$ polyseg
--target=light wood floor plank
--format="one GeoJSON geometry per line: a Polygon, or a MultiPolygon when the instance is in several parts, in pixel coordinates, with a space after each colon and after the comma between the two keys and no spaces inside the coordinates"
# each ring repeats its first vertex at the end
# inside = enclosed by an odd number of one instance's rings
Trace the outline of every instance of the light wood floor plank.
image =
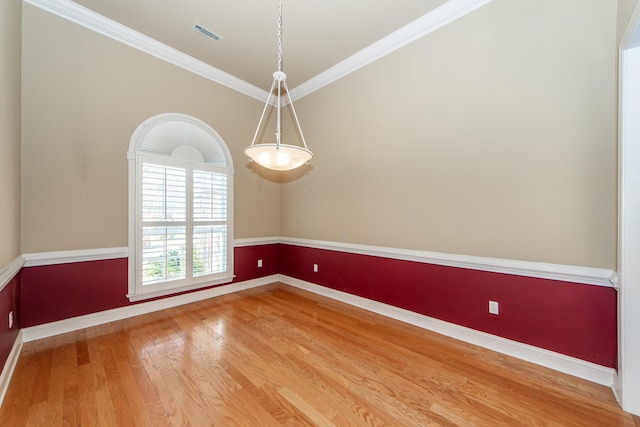
{"type": "Polygon", "coordinates": [[[575,426],[640,427],[640,419],[622,411],[607,388],[437,334],[281,284],[274,284],[25,344],[0,413],[0,426],[11,426],[261,426],[575,426]]]}

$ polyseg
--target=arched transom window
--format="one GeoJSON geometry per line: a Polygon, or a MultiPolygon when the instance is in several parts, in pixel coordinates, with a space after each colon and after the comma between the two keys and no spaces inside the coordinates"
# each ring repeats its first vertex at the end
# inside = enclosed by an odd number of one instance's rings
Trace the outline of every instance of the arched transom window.
{"type": "Polygon", "coordinates": [[[227,282],[233,280],[233,202],[233,166],[229,150],[220,136],[204,122],[186,115],[172,113],[155,116],[142,123],[132,135],[128,154],[129,172],[129,299],[134,301],[227,282]]]}

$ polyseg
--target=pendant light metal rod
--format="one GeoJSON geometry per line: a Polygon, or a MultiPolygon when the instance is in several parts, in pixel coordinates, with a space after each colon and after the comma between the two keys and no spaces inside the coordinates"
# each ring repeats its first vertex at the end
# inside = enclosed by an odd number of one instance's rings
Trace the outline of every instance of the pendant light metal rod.
{"type": "Polygon", "coordinates": [[[278,90],[277,99],[277,108],[276,129],[276,148],[279,148],[280,144],[281,130],[281,90],[282,82],[278,80],[277,87],[277,92],[278,90]]]}
{"type": "Polygon", "coordinates": [[[257,138],[259,133],[262,126],[263,120],[265,116],[267,110],[270,105],[269,100],[270,100],[274,90],[276,82],[274,78],[266,103],[263,110],[257,127],[251,145],[255,144],[257,138]]]}
{"type": "Polygon", "coordinates": [[[288,104],[290,107],[293,114],[295,123],[302,141],[303,145],[305,149],[308,149],[302,130],[297,116],[293,102],[289,93],[289,90],[285,80],[283,83],[286,91],[286,95],[288,99],[289,103],[288,104]]]}

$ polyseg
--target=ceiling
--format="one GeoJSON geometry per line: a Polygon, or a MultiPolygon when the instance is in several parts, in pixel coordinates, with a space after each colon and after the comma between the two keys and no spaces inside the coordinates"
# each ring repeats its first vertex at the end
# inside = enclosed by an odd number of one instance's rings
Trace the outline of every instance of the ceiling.
{"type": "MultiPolygon", "coordinates": [[[[278,0],[273,0],[51,0],[21,0],[58,16],[264,102],[277,67],[277,42],[278,0]],[[215,42],[193,29],[195,23],[221,36],[221,42],[215,42]]],[[[494,0],[358,0],[340,1],[283,0],[283,69],[286,73],[291,99],[295,101],[408,44],[488,4],[494,0]]]]}
{"type": "MultiPolygon", "coordinates": [[[[277,68],[277,0],[81,0],[74,1],[80,5],[262,89],[268,90],[272,80],[272,74],[277,68]],[[222,40],[218,43],[193,30],[195,22],[221,36],[222,40]]],[[[290,88],[294,88],[377,41],[444,4],[447,0],[314,0],[283,0],[283,67],[290,88]]]]}

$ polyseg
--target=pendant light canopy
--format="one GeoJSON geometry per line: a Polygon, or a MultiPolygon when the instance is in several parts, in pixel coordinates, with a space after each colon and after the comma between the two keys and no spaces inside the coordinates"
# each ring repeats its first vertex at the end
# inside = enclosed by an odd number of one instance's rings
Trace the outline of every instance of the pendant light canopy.
{"type": "Polygon", "coordinates": [[[281,171],[294,169],[310,161],[313,155],[308,148],[302,132],[294,106],[290,96],[288,87],[286,83],[286,75],[282,70],[282,0],[280,0],[278,14],[278,70],[273,73],[273,82],[251,145],[244,149],[244,153],[252,160],[266,168],[281,171]],[[302,146],[298,145],[281,144],[281,111],[285,100],[288,101],[288,105],[291,110],[298,134],[302,142],[302,146]],[[263,143],[255,143],[263,130],[265,114],[270,107],[276,109],[276,119],[275,142],[263,143]],[[272,99],[275,95],[275,107],[272,103],[272,99]]]}

